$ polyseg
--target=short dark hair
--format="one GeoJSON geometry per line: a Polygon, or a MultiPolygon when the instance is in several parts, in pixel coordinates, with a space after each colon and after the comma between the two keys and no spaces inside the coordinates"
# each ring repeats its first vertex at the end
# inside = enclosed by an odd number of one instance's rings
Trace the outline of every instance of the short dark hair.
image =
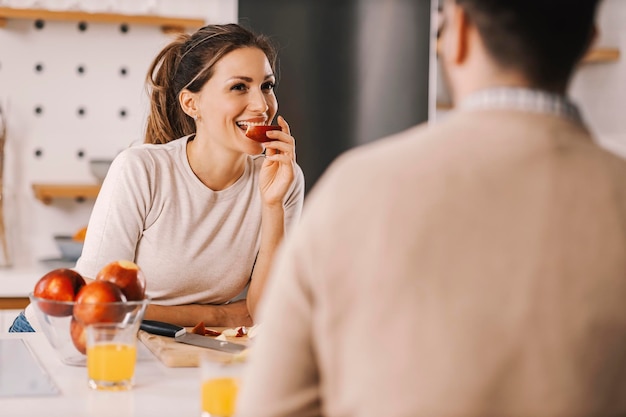
{"type": "Polygon", "coordinates": [[[487,49],[495,61],[504,68],[514,68],[522,71],[528,79],[539,87],[550,88],[563,88],[574,71],[576,65],[586,51],[592,38],[595,17],[600,0],[454,0],[466,13],[470,21],[476,26],[487,49]]]}

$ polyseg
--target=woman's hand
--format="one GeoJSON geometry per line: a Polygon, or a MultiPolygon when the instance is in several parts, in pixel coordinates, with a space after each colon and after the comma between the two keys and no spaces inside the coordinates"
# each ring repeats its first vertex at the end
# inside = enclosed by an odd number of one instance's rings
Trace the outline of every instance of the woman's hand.
{"type": "Polygon", "coordinates": [[[270,205],[282,204],[285,196],[295,176],[295,162],[296,158],[295,149],[295,139],[291,136],[289,126],[282,116],[279,116],[277,121],[282,130],[268,131],[267,136],[274,140],[264,143],[266,151],[265,153],[266,157],[260,175],[260,187],[262,198],[264,203],[270,205]]]}

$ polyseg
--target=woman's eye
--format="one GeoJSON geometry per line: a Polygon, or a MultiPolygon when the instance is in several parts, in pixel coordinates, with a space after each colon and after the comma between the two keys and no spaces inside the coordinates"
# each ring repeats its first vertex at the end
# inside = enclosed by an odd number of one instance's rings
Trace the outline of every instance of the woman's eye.
{"type": "Polygon", "coordinates": [[[271,82],[267,82],[263,84],[262,87],[263,90],[268,90],[270,91],[274,89],[275,87],[275,83],[271,82]]]}
{"type": "Polygon", "coordinates": [[[245,91],[247,88],[245,84],[241,83],[239,84],[237,84],[231,87],[231,90],[240,91],[245,91]]]}

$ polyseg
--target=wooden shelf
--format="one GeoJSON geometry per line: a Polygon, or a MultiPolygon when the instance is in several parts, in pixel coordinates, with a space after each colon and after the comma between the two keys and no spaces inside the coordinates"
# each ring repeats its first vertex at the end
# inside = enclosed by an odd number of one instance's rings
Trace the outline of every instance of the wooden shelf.
{"type": "Polygon", "coordinates": [[[50,204],[53,199],[75,199],[78,201],[83,201],[86,199],[95,199],[100,191],[100,185],[94,184],[43,184],[33,184],[32,187],[36,198],[43,202],[45,204],[50,204]]]}
{"type": "Polygon", "coordinates": [[[582,60],[583,64],[595,63],[612,62],[618,61],[620,57],[620,53],[619,49],[615,48],[594,48],[588,52],[582,60]]]}
{"type": "Polygon", "coordinates": [[[174,32],[185,32],[186,30],[199,28],[205,25],[204,19],[182,18],[178,18],[154,15],[128,15],[112,13],[92,13],[80,11],[57,11],[41,9],[36,9],[0,7],[0,27],[5,27],[7,19],[32,19],[93,22],[102,23],[120,23],[144,25],[160,26],[163,31],[167,33],[174,32]]]}

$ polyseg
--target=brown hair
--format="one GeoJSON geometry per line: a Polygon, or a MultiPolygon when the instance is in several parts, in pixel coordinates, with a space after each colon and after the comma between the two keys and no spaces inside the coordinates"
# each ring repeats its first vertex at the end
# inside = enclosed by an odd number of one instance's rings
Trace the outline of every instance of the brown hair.
{"type": "Polygon", "coordinates": [[[495,61],[503,67],[521,70],[536,86],[552,90],[564,89],[576,65],[587,49],[592,36],[595,16],[600,0],[455,0],[463,8],[470,20],[477,28],[486,47],[495,61]]]}
{"type": "Polygon", "coordinates": [[[144,143],[164,143],[194,133],[196,129],[194,120],[182,110],[178,98],[181,91],[185,89],[197,93],[212,76],[214,66],[224,55],[238,48],[254,47],[263,51],[267,57],[273,71],[275,72],[277,52],[270,39],[263,35],[258,35],[237,24],[227,24],[223,25],[208,25],[191,34],[181,34],[158,54],[151,65],[146,78],[146,85],[151,101],[147,122],[144,143]]]}

